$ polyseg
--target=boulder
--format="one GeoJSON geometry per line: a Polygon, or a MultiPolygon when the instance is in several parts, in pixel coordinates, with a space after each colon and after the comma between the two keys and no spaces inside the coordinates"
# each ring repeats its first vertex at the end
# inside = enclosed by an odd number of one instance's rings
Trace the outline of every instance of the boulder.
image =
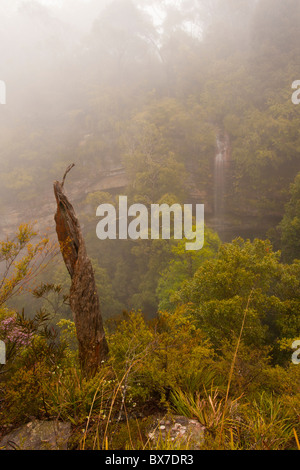
{"type": "Polygon", "coordinates": [[[159,440],[166,441],[166,439],[171,441],[174,446],[179,445],[182,449],[195,450],[200,450],[201,446],[204,442],[205,427],[200,424],[197,420],[188,418],[184,416],[174,415],[170,415],[162,418],[156,418],[153,428],[148,434],[149,441],[159,444],[159,440]]]}
{"type": "Polygon", "coordinates": [[[71,427],[70,423],[66,423],[55,421],[43,421],[35,420],[14,430],[2,438],[0,442],[0,450],[67,450],[68,443],[71,433],[71,427]]]}

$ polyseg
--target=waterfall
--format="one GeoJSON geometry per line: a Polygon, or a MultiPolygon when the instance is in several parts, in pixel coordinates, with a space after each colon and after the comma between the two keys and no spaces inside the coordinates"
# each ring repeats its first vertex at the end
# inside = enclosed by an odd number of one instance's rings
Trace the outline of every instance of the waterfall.
{"type": "Polygon", "coordinates": [[[219,133],[216,139],[216,154],[214,164],[214,215],[216,227],[220,230],[222,230],[224,225],[224,211],[225,207],[224,205],[226,178],[226,169],[228,157],[228,151],[229,147],[228,142],[228,137],[219,133]]]}

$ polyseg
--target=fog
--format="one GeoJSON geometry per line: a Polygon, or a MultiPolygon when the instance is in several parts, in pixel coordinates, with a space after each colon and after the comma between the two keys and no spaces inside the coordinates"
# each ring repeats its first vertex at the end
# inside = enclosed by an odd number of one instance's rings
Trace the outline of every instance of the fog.
{"type": "MultiPolygon", "coordinates": [[[[21,206],[30,219],[37,210],[42,210],[40,194],[50,195],[53,180],[59,178],[68,164],[75,161],[74,181],[82,186],[76,194],[78,198],[103,187],[96,184],[103,172],[123,168],[132,194],[141,181],[156,180],[155,171],[148,162],[159,162],[163,177],[164,165],[172,169],[181,164],[192,180],[192,189],[180,180],[179,185],[188,199],[197,193],[206,205],[207,218],[216,216],[214,166],[220,135],[226,133],[230,149],[230,182],[226,187],[226,202],[232,214],[239,214],[253,193],[260,194],[264,207],[253,198],[250,214],[267,214],[279,221],[288,195],[288,189],[298,169],[298,159],[294,157],[297,145],[291,126],[296,129],[296,121],[277,133],[288,111],[282,113],[282,120],[273,115],[274,107],[291,106],[291,85],[297,78],[299,4],[294,0],[256,0],[191,0],[175,1],[129,0],[53,0],[0,0],[0,66],[1,94],[6,93],[5,104],[0,106],[0,161],[2,169],[0,179],[1,204],[6,214],[21,206]],[[273,133],[277,136],[289,133],[289,143],[272,144],[273,133]],[[278,173],[281,187],[275,209],[274,194],[278,173]],[[269,135],[266,139],[259,132],[264,128],[269,135]]],[[[153,204],[156,194],[149,196],[145,188],[140,188],[140,194],[153,204]]],[[[168,185],[160,181],[160,187],[173,194],[168,185]]],[[[218,197],[225,201],[225,194],[218,197]]]]}
{"type": "MultiPolygon", "coordinates": [[[[300,0],[0,0],[0,449],[52,448],[130,450],[147,449],[153,459],[157,450],[203,449],[294,450],[299,447],[300,219],[300,0]]],[[[191,463],[187,454],[180,463],[191,463]]]]}
{"type": "MultiPolygon", "coordinates": [[[[18,167],[21,174],[23,169],[27,176],[20,179],[20,185],[16,184],[14,195],[18,195],[18,190],[23,188],[32,195],[31,189],[26,186],[26,179],[33,181],[33,169],[29,169],[32,159],[25,163],[27,154],[33,152],[39,160],[38,165],[45,161],[48,166],[48,138],[61,139],[61,144],[68,146],[71,129],[70,113],[85,112],[92,91],[97,83],[104,88],[114,83],[118,89],[121,81],[123,86],[136,72],[136,67],[140,68],[142,60],[145,74],[152,65],[152,61],[161,62],[160,50],[163,31],[162,26],[167,15],[166,9],[171,8],[170,14],[175,28],[178,22],[182,24],[182,29],[192,29],[191,23],[185,17],[175,18],[181,2],[167,2],[135,2],[119,2],[92,0],[37,1],[23,0],[1,1],[0,51],[1,53],[0,78],[6,86],[6,107],[2,107],[0,116],[1,126],[2,150],[0,158],[6,172],[15,176],[18,167]],[[43,149],[39,148],[37,157],[36,152],[37,135],[41,131],[45,140],[43,149]],[[6,141],[13,139],[13,146],[23,139],[28,140],[12,151],[11,147],[6,148],[6,141]],[[128,75],[124,80],[120,76],[121,59],[128,75]],[[104,11],[108,4],[112,5],[111,10],[104,11]],[[101,13],[105,23],[101,24],[101,13]],[[130,73],[130,62],[134,68],[130,73]]],[[[154,82],[146,88],[156,85],[155,81],[162,71],[154,70],[153,74],[154,82]]],[[[136,87],[141,83],[141,78],[136,76],[136,87]]],[[[46,165],[47,171],[52,171],[46,165]]],[[[83,134],[90,131],[86,129],[83,134]]],[[[59,159],[57,154],[54,159],[59,159]]]]}

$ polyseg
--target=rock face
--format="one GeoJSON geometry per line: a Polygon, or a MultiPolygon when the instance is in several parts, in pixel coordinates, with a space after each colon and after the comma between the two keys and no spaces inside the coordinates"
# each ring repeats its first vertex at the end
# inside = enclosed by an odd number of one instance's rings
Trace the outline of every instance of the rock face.
{"type": "Polygon", "coordinates": [[[158,443],[160,439],[165,441],[167,437],[174,444],[180,444],[181,449],[200,450],[201,446],[204,442],[204,435],[205,429],[197,420],[188,418],[184,416],[173,415],[160,419],[156,418],[155,426],[148,434],[149,441],[158,443]]]}
{"type": "Polygon", "coordinates": [[[71,433],[71,427],[70,423],[65,423],[54,421],[40,421],[36,420],[28,423],[26,425],[22,426],[8,434],[0,441],[0,450],[67,450],[67,446],[71,433]]]}

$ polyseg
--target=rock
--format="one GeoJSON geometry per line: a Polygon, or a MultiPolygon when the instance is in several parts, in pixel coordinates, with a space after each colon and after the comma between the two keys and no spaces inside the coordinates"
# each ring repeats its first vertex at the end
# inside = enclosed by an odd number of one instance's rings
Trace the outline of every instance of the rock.
{"type": "Polygon", "coordinates": [[[16,429],[5,436],[4,436],[0,442],[0,450],[67,450],[68,441],[71,434],[71,427],[70,423],[65,423],[54,421],[41,421],[35,420],[24,425],[16,429]]]}
{"type": "Polygon", "coordinates": [[[168,438],[175,444],[180,444],[181,448],[192,450],[200,450],[201,446],[204,442],[205,427],[200,424],[197,420],[188,418],[184,416],[173,415],[162,418],[160,417],[155,418],[154,424],[148,434],[148,437],[151,442],[159,442],[159,440],[164,440],[168,438]]]}

